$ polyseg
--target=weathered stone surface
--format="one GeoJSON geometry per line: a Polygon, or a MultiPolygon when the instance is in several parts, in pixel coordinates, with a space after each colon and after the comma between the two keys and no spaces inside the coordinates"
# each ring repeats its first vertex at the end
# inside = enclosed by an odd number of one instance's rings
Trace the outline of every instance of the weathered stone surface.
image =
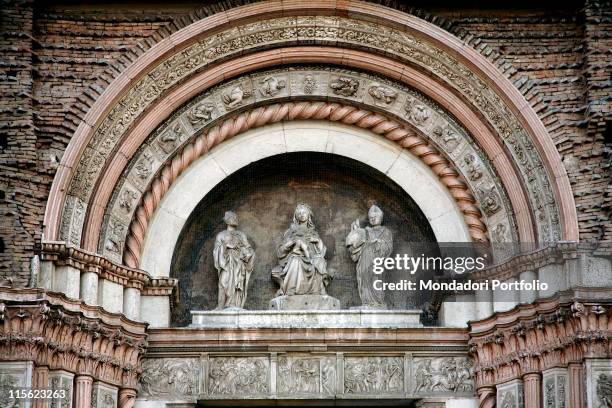
{"type": "MultiPolygon", "coordinates": [[[[311,310],[302,310],[286,309],[265,311],[227,310],[199,311],[191,311],[192,322],[190,327],[223,328],[369,328],[399,328],[422,327],[420,322],[421,310],[311,310]]],[[[337,299],[329,298],[330,306],[337,304],[337,299]]]]}
{"type": "Polygon", "coordinates": [[[277,310],[335,310],[340,309],[340,303],[338,299],[327,295],[293,295],[291,296],[281,296],[274,298],[270,301],[270,309],[277,310]]]}

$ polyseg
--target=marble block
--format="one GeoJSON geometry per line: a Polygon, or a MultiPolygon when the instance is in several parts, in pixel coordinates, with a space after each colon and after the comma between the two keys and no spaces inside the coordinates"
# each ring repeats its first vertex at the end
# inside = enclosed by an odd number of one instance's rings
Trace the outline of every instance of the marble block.
{"type": "Polygon", "coordinates": [[[340,310],[340,303],[338,299],[327,295],[293,295],[291,296],[281,296],[274,298],[270,301],[270,309],[273,310],[340,310]]]}
{"type": "Polygon", "coordinates": [[[222,328],[401,328],[422,327],[420,320],[421,310],[282,310],[265,310],[261,311],[237,309],[227,309],[223,310],[199,311],[191,311],[192,319],[191,327],[222,328]]]}

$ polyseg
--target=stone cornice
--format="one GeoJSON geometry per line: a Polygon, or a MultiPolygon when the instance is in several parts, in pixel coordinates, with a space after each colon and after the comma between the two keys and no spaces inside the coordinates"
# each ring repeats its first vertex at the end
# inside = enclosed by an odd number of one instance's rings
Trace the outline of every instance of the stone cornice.
{"type": "Polygon", "coordinates": [[[51,369],[59,369],[78,374],[88,375],[95,379],[121,387],[136,388],[140,368],[140,361],[144,354],[147,346],[146,333],[147,324],[133,321],[122,315],[106,312],[100,307],[89,306],[82,302],[66,298],[63,294],[36,289],[12,289],[0,288],[0,360],[9,361],[32,361],[38,366],[47,366],[51,369]]]}
{"type": "Polygon", "coordinates": [[[461,349],[465,350],[468,338],[467,329],[455,328],[426,327],[422,328],[391,329],[357,328],[352,329],[344,328],[273,328],[263,329],[219,328],[215,329],[207,328],[153,328],[148,331],[150,349],[160,353],[166,351],[170,353],[186,349],[196,350],[206,348],[263,348],[271,351],[275,346],[290,347],[313,347],[336,348],[355,346],[377,348],[393,347],[393,349],[402,348],[422,349],[445,348],[461,349]]]}
{"type": "Polygon", "coordinates": [[[171,296],[174,303],[178,302],[179,298],[179,292],[178,279],[174,278],[166,277],[157,277],[151,279],[148,285],[143,288],[141,294],[147,296],[171,296]]]}
{"type": "Polygon", "coordinates": [[[59,265],[63,264],[72,266],[84,272],[92,272],[97,273],[100,277],[125,286],[141,289],[146,286],[155,286],[150,284],[152,279],[148,273],[142,270],[128,267],[112,261],[101,255],[89,252],[65,242],[57,241],[47,241],[42,243],[42,259],[55,261],[59,265]]]}

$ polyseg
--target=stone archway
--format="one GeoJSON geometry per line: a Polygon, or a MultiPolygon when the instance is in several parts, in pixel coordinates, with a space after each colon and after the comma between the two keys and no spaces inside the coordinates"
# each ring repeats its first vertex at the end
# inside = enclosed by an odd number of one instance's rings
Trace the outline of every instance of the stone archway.
{"type": "MultiPolygon", "coordinates": [[[[286,17],[296,29],[282,32],[287,22],[281,19],[252,23],[264,14],[282,6],[278,3],[270,2],[240,8],[222,17],[214,16],[181,30],[148,51],[111,85],[88,114],[76,133],[58,171],[52,190],[46,217],[46,239],[71,239],[81,244],[82,226],[86,219],[98,225],[107,198],[110,186],[99,175],[104,167],[106,176],[120,173],[111,170],[110,152],[117,151],[114,162],[121,167],[131,158],[130,142],[140,139],[134,134],[125,138],[125,130],[147,123],[141,114],[156,105],[170,107],[182,103],[181,95],[157,104],[158,97],[167,96],[166,89],[177,84],[190,84],[186,79],[216,58],[230,58],[235,49],[223,46],[212,28],[231,21],[236,35],[245,35],[239,51],[247,59],[225,72],[224,77],[235,75],[237,69],[254,69],[262,66],[265,51],[258,54],[252,52],[254,46],[275,48],[268,55],[273,63],[317,61],[317,54],[321,59],[380,72],[385,75],[415,85],[421,80],[420,86],[445,105],[465,123],[474,108],[479,110],[480,119],[475,122],[482,135],[481,144],[491,147],[495,140],[502,140],[510,153],[490,155],[491,159],[515,180],[505,187],[510,191],[523,191],[519,186],[524,183],[523,204],[515,208],[518,227],[524,237],[534,236],[530,231],[535,222],[542,240],[577,239],[577,230],[573,202],[559,157],[537,116],[514,87],[498,73],[493,65],[449,34],[419,19],[373,5],[349,2],[345,6],[352,11],[351,18],[335,17],[319,19],[307,16],[325,9],[341,14],[337,6],[313,5],[296,5],[292,12],[299,17],[286,17]],[[336,39],[339,49],[286,47],[282,43],[294,36],[311,36],[315,43],[332,37],[336,39]],[[387,63],[379,54],[379,44],[385,44],[392,37],[394,46],[386,51],[399,56],[398,64],[387,63]],[[357,33],[368,44],[364,52],[349,50],[356,44],[347,33],[357,33]],[[262,37],[255,35],[258,30],[278,34],[278,39],[268,45],[260,43],[262,37]],[[419,71],[429,71],[443,82],[438,82],[419,75],[419,71]],[[545,224],[556,225],[557,220],[561,222],[564,230],[556,232],[545,224]],[[366,16],[378,22],[379,31],[364,21],[366,16]],[[533,171],[514,172],[512,162],[520,168],[531,166],[533,171]],[[497,136],[485,136],[487,128],[492,128],[497,136]],[[460,96],[456,104],[451,102],[456,91],[460,96]],[[128,140],[121,148],[114,143],[128,140]],[[327,24],[337,29],[322,30],[327,24]],[[311,24],[322,29],[309,30],[311,24]],[[527,172],[535,175],[526,181],[527,172]],[[98,136],[104,136],[104,143],[98,140],[98,136]]],[[[83,247],[93,250],[97,245],[96,233],[83,237],[83,247]]],[[[210,77],[199,86],[209,87],[216,79],[210,77]]]]}
{"type": "Polygon", "coordinates": [[[406,191],[426,215],[438,242],[470,242],[471,238],[465,222],[453,198],[447,190],[437,182],[437,177],[431,169],[411,154],[404,151],[394,143],[380,138],[369,132],[353,127],[314,121],[297,121],[284,124],[276,124],[248,131],[224,143],[193,163],[176,181],[165,195],[149,224],[142,252],[141,267],[156,276],[167,276],[178,237],[187,219],[197,205],[211,189],[230,174],[247,165],[260,159],[288,152],[308,151],[313,152],[326,152],[354,159],[383,173],[406,191]],[[164,236],[164,240],[159,242],[158,236],[164,236]],[[349,137],[352,143],[344,143],[349,137]]]}

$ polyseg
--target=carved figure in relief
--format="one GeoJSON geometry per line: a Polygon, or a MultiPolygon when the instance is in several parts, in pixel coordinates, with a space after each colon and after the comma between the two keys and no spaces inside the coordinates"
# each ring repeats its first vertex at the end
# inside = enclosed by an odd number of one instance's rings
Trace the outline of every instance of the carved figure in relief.
{"type": "Polygon", "coordinates": [[[303,84],[303,92],[306,94],[311,94],[315,91],[317,87],[317,83],[315,78],[313,75],[309,74],[304,77],[303,84]]]}
{"type": "Polygon", "coordinates": [[[217,309],[230,308],[243,308],[246,300],[249,280],[251,274],[253,270],[255,257],[254,251],[251,246],[245,233],[237,229],[238,225],[238,216],[232,211],[227,211],[224,217],[224,221],[227,225],[227,229],[217,234],[213,253],[214,265],[218,272],[219,281],[218,284],[218,304],[217,309]]]}
{"type": "Polygon", "coordinates": [[[131,190],[127,189],[121,193],[119,200],[119,206],[128,212],[131,210],[137,197],[137,193],[131,190]]]}
{"type": "Polygon", "coordinates": [[[457,134],[453,130],[449,128],[442,129],[441,127],[438,127],[433,130],[434,135],[441,139],[442,143],[449,151],[453,151],[457,147],[459,143],[459,138],[457,134]]]}
{"type": "Polygon", "coordinates": [[[351,226],[351,230],[346,238],[346,245],[350,252],[351,259],[356,262],[357,278],[358,288],[361,301],[363,306],[375,308],[386,308],[383,291],[374,290],[373,283],[377,276],[373,272],[374,259],[387,257],[391,254],[393,247],[393,239],[392,232],[387,228],[382,226],[383,216],[383,212],[378,206],[372,205],[368,213],[369,222],[371,226],[363,228],[359,226],[359,220],[354,221],[351,226]]]}
{"type": "Polygon", "coordinates": [[[467,154],[464,159],[465,164],[466,163],[467,167],[467,171],[469,175],[469,178],[474,181],[479,179],[483,176],[481,175],[483,174],[478,165],[475,156],[472,154],[467,154]]]}
{"type": "Polygon", "coordinates": [[[321,369],[322,371],[321,375],[322,389],[323,393],[328,394],[335,394],[335,360],[331,358],[327,358],[323,360],[321,369]]]}
{"type": "Polygon", "coordinates": [[[267,367],[263,360],[258,358],[216,358],[210,360],[209,377],[209,393],[212,395],[230,395],[234,396],[240,394],[244,395],[263,394],[268,391],[267,367]]]}
{"type": "Polygon", "coordinates": [[[366,357],[347,360],[344,371],[344,386],[346,394],[363,394],[373,392],[392,393],[401,391],[403,387],[403,359],[396,357],[366,357]]]}
{"type": "Polygon", "coordinates": [[[187,117],[189,121],[192,125],[196,125],[198,123],[202,122],[206,122],[212,119],[212,115],[214,111],[214,105],[209,103],[203,103],[196,106],[187,113],[187,117]]]}
{"type": "Polygon", "coordinates": [[[266,76],[261,82],[263,85],[260,91],[262,95],[268,97],[272,97],[278,94],[286,85],[286,80],[279,80],[273,76],[266,76]]]}
{"type": "Polygon", "coordinates": [[[159,145],[162,150],[166,153],[170,153],[177,145],[179,140],[182,133],[182,128],[180,122],[177,121],[172,127],[162,134],[159,140],[159,145]]]}
{"type": "Polygon", "coordinates": [[[330,83],[330,86],[333,90],[333,94],[341,95],[347,97],[355,95],[359,87],[359,82],[355,79],[347,77],[339,77],[330,83]]]}
{"type": "Polygon", "coordinates": [[[253,93],[250,91],[244,90],[242,86],[238,85],[229,92],[222,95],[222,99],[227,108],[234,108],[238,106],[242,105],[244,99],[250,97],[253,93]]]}
{"type": "Polygon", "coordinates": [[[319,393],[319,359],[314,359],[302,358],[291,360],[284,358],[279,360],[279,371],[281,375],[279,379],[279,389],[285,393],[319,393]]]}
{"type": "Polygon", "coordinates": [[[143,362],[143,371],[140,380],[140,391],[143,396],[161,397],[168,396],[176,396],[183,397],[194,394],[197,390],[196,381],[197,383],[199,369],[196,360],[161,359],[148,359],[143,362]]]}
{"type": "Polygon", "coordinates": [[[423,105],[419,103],[406,103],[405,109],[409,116],[417,125],[421,125],[425,124],[430,117],[431,113],[429,109],[423,105]]]}
{"type": "Polygon", "coordinates": [[[416,384],[415,393],[422,392],[442,391],[445,392],[471,392],[474,388],[472,378],[471,365],[468,359],[458,359],[451,357],[446,358],[436,359],[436,367],[431,359],[425,359],[418,364],[416,372],[416,384]]]}
{"type": "Polygon", "coordinates": [[[296,206],[290,228],[285,231],[281,244],[277,247],[277,255],[279,259],[279,265],[272,270],[272,278],[281,286],[276,296],[287,295],[298,295],[309,294],[326,295],[326,287],[334,277],[328,272],[325,258],[326,248],[315,227],[312,211],[308,205],[303,203],[296,206]]]}
{"type": "Polygon", "coordinates": [[[108,393],[105,393],[103,397],[101,408],[115,408],[115,402],[113,397],[112,394],[108,393]]]}
{"type": "Polygon", "coordinates": [[[601,373],[597,379],[596,392],[600,408],[612,408],[612,375],[609,374],[601,373]]]}
{"type": "Polygon", "coordinates": [[[417,366],[416,373],[416,387],[414,392],[417,393],[422,390],[424,391],[431,390],[433,385],[433,370],[431,365],[432,363],[430,359],[426,359],[417,366]]]}
{"type": "Polygon", "coordinates": [[[152,170],[153,164],[153,160],[152,156],[150,152],[144,152],[142,159],[137,163],[135,167],[137,176],[144,180],[150,175],[152,170]]]}
{"type": "Polygon", "coordinates": [[[493,233],[494,241],[500,243],[510,242],[507,233],[507,228],[506,224],[502,223],[500,223],[493,229],[493,233]]]}
{"type": "Polygon", "coordinates": [[[121,243],[120,238],[123,234],[125,230],[125,226],[119,221],[114,219],[109,220],[109,225],[108,232],[109,230],[109,235],[106,242],[105,248],[109,251],[116,253],[121,253],[121,243]]]}
{"type": "Polygon", "coordinates": [[[368,93],[375,99],[385,103],[386,104],[390,104],[395,101],[398,95],[396,91],[392,89],[378,84],[374,84],[369,88],[368,93]]]}
{"type": "Polygon", "coordinates": [[[481,205],[485,213],[490,216],[496,213],[501,209],[501,205],[499,201],[499,197],[495,191],[495,188],[492,186],[488,188],[484,187],[479,190],[482,197],[481,201],[481,205]]]}

